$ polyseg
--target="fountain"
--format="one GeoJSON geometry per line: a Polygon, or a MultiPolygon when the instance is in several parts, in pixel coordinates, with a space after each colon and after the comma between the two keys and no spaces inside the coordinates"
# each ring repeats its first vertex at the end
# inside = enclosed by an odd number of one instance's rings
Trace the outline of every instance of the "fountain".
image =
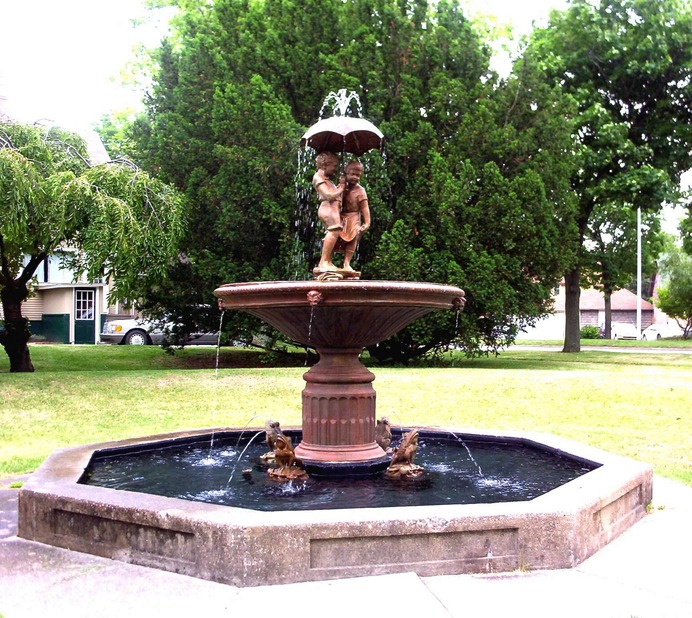
{"type": "MultiPolygon", "coordinates": [[[[404,443],[392,458],[383,449],[392,438],[390,428],[376,422],[374,375],[359,361],[362,350],[383,340],[430,311],[464,309],[464,292],[456,287],[441,284],[360,280],[358,272],[332,265],[331,246],[313,272],[315,280],[224,284],[215,291],[222,308],[246,311],[266,321],[293,340],[318,351],[320,361],[303,375],[306,385],[302,394],[302,428],[274,434],[274,450],[279,466],[273,486],[288,494],[305,481],[295,464],[299,459],[310,477],[356,486],[358,494],[373,495],[368,481],[411,484],[401,503],[353,500],[333,508],[284,509],[263,511],[254,504],[216,502],[187,494],[160,495],[85,483],[99,466],[131,454],[138,457],[198,443],[211,454],[211,442],[220,448],[241,438],[242,432],[226,429],[186,432],[61,450],[51,455],[20,491],[19,535],[28,539],[240,586],[262,585],[410,571],[425,575],[574,567],[642,517],[653,492],[651,467],[549,436],[465,431],[459,428],[410,428],[410,432],[393,431],[404,443]],[[528,496],[473,503],[447,495],[417,503],[413,498],[425,484],[426,469],[412,462],[421,440],[463,447],[472,460],[469,444],[478,442],[543,453],[541,457],[577,462],[581,472],[528,496]]],[[[343,226],[333,219],[334,205],[347,189],[347,182],[333,183],[328,176],[315,174],[327,239],[335,239],[343,226]]],[[[357,153],[382,139],[377,133],[373,142],[366,142],[367,126],[357,121],[354,135],[329,131],[330,149],[357,153]]],[[[304,137],[304,145],[320,146],[320,133],[313,126],[304,137]]],[[[239,483],[254,484],[254,470],[245,469],[239,483]]],[[[449,474],[452,487],[459,484],[461,477],[477,474],[472,472],[449,474]]]]}

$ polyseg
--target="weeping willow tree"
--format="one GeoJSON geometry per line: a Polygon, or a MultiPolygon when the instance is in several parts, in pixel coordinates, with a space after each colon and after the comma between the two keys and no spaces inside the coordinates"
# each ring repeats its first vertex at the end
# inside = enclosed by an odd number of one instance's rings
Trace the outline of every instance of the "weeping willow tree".
{"type": "Polygon", "coordinates": [[[92,278],[106,277],[113,281],[112,295],[118,298],[135,298],[162,278],[175,252],[183,227],[183,210],[180,195],[173,189],[124,160],[92,166],[89,162],[85,143],[79,136],[56,128],[46,128],[4,122],[0,126],[0,295],[4,316],[4,329],[0,331],[0,341],[9,357],[11,372],[34,371],[27,344],[30,334],[28,320],[22,316],[22,303],[30,296],[32,279],[41,263],[61,246],[74,249],[69,267],[92,278]]]}

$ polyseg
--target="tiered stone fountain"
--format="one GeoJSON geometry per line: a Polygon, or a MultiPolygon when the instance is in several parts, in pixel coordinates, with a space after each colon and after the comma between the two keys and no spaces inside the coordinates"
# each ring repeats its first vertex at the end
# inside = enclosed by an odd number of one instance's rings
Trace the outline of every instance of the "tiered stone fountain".
{"type": "MultiPolygon", "coordinates": [[[[319,265],[313,271],[315,281],[300,281],[227,284],[214,291],[223,309],[239,309],[257,316],[294,341],[318,350],[320,360],[304,377],[307,384],[302,396],[302,440],[296,449],[296,455],[311,473],[348,476],[368,474],[387,468],[390,459],[375,440],[375,392],[372,386],[374,375],[358,360],[363,349],[387,339],[418,318],[432,311],[449,309],[462,310],[465,302],[463,291],[457,287],[437,284],[384,281],[361,281],[359,273],[350,268],[339,268],[332,263],[333,248],[327,250],[329,236],[335,240],[345,229],[337,225],[340,213],[343,225],[350,191],[367,204],[367,195],[357,182],[349,188],[348,174],[337,188],[330,175],[337,172],[337,154],[348,152],[360,155],[371,149],[382,145],[383,134],[369,121],[345,115],[353,102],[360,112],[360,103],[356,93],[341,91],[327,95],[320,116],[327,105],[332,104],[336,115],[316,122],[303,136],[300,143],[324,154],[317,155],[318,170],[312,181],[321,202],[319,211],[326,228],[324,247],[319,265]],[[329,168],[329,157],[334,168],[329,168]]],[[[352,242],[352,252],[359,238],[357,233],[352,242]]],[[[366,204],[368,224],[370,215],[366,204]]]]}
{"type": "MultiPolygon", "coordinates": [[[[19,536],[75,550],[241,586],[250,586],[412,571],[424,575],[574,567],[643,516],[653,490],[651,467],[549,436],[468,432],[456,427],[439,431],[465,439],[492,440],[529,447],[590,463],[592,471],[534,499],[501,503],[266,512],[84,484],[83,480],[94,459],[167,448],[180,442],[208,441],[210,431],[192,431],[61,450],[53,454],[25,484],[19,499],[19,536]]],[[[463,308],[464,293],[457,287],[434,284],[351,280],[339,281],[267,282],[222,285],[216,293],[225,309],[241,309],[262,318],[294,340],[317,349],[321,360],[304,375],[302,438],[295,451],[312,474],[336,475],[373,474],[388,464],[384,452],[375,441],[375,394],[372,384],[374,376],[358,359],[363,347],[382,341],[429,311],[463,308]]],[[[233,433],[226,429],[215,429],[216,435],[233,433]]]]}

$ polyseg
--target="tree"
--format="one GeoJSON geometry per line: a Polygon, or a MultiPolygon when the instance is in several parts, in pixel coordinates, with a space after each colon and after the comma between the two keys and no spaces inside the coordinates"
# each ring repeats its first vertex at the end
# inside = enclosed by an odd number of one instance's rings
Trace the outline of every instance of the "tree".
{"type": "Polygon", "coordinates": [[[125,153],[131,153],[135,151],[135,147],[128,133],[128,129],[136,117],[132,109],[126,109],[119,111],[110,113],[103,116],[99,126],[99,136],[106,150],[112,159],[116,159],[125,156],[125,153]]]}
{"type": "Polygon", "coordinates": [[[21,305],[30,295],[32,278],[40,264],[60,246],[76,249],[69,266],[77,272],[86,272],[90,278],[105,277],[113,281],[112,294],[117,297],[135,299],[162,279],[183,227],[181,198],[172,188],[151,177],[127,161],[116,161],[95,166],[89,164],[84,141],[78,136],[60,129],[4,123],[0,127],[0,294],[4,315],[4,327],[0,339],[10,360],[10,370],[14,372],[34,371],[27,344],[30,334],[28,320],[22,317],[21,305]]]}
{"type": "Polygon", "coordinates": [[[692,205],[688,209],[688,213],[687,217],[683,219],[680,223],[679,229],[682,237],[683,243],[683,247],[685,251],[688,255],[692,255],[692,205]]]}
{"type": "Polygon", "coordinates": [[[661,269],[662,273],[665,277],[665,283],[658,291],[658,297],[655,301],[656,305],[667,314],[675,319],[684,331],[683,337],[686,339],[692,336],[692,257],[674,246],[662,262],[661,269]]]}
{"type": "MultiPolygon", "coordinates": [[[[145,116],[138,120],[133,130],[142,164],[186,193],[192,217],[182,245],[186,260],[173,268],[178,281],[195,281],[198,303],[212,305],[214,288],[223,282],[309,277],[318,236],[314,195],[296,205],[296,180],[314,172],[312,159],[297,166],[299,135],[316,120],[326,93],[341,88],[358,92],[365,115],[387,136],[387,159],[366,156],[365,182],[373,214],[373,226],[359,245],[359,262],[365,278],[413,279],[456,284],[467,290],[469,301],[456,331],[454,315],[421,321],[372,353],[383,359],[407,360],[453,340],[473,352],[510,343],[518,328],[549,311],[550,293],[573,256],[571,165],[571,101],[556,88],[542,86],[531,69],[504,84],[488,70],[489,52],[455,2],[444,0],[433,4],[422,0],[322,0],[297,3],[293,0],[218,0],[213,3],[188,1],[180,12],[174,36],[158,50],[159,66],[145,116]],[[302,269],[295,268],[295,255],[309,255],[302,269]]],[[[261,327],[244,316],[234,314],[226,322],[231,338],[261,327]]],[[[163,310],[165,303],[190,301],[189,295],[172,291],[168,295],[149,296],[151,309],[163,310]]],[[[209,314],[215,326],[219,315],[209,314]]]]}
{"type": "Polygon", "coordinates": [[[547,80],[578,101],[579,113],[573,148],[581,161],[571,179],[579,200],[577,217],[579,260],[566,274],[566,322],[564,352],[579,352],[579,297],[582,267],[595,267],[584,247],[591,220],[600,207],[616,204],[632,209],[641,207],[643,212],[655,212],[667,201],[676,201],[681,174],[692,165],[692,11],[687,1],[669,0],[653,3],[646,0],[573,0],[565,12],[552,12],[549,27],[535,32],[525,54],[526,61],[540,65],[547,80]]]}

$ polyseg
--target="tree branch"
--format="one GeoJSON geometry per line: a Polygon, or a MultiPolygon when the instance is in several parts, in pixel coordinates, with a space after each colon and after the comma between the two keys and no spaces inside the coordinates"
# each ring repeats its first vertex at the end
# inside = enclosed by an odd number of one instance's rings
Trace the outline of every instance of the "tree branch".
{"type": "Polygon", "coordinates": [[[14,146],[10,136],[6,131],[0,131],[0,148],[13,148],[14,146]]]}
{"type": "Polygon", "coordinates": [[[55,144],[63,146],[68,154],[77,158],[81,160],[84,165],[88,168],[93,167],[90,161],[81,155],[81,153],[72,145],[68,143],[63,140],[58,139],[57,137],[53,137],[51,141],[55,144]]]}
{"type": "Polygon", "coordinates": [[[0,234],[0,285],[5,286],[9,284],[10,279],[9,266],[6,255],[4,245],[4,240],[2,234],[0,234]]]}
{"type": "Polygon", "coordinates": [[[17,279],[18,283],[26,285],[33,276],[36,270],[43,260],[47,257],[46,253],[40,253],[35,255],[32,255],[28,263],[24,268],[21,275],[17,279]]]}
{"type": "Polygon", "coordinates": [[[141,171],[139,167],[135,163],[130,160],[122,156],[115,159],[110,160],[104,163],[107,165],[114,165],[112,164],[120,165],[124,165],[132,169],[137,172],[141,171]]]}

